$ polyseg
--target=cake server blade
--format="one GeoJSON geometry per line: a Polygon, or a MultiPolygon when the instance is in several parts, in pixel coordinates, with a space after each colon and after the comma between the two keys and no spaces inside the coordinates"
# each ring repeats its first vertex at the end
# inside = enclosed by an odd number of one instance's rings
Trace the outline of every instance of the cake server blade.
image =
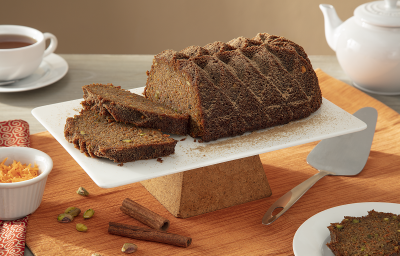
{"type": "Polygon", "coordinates": [[[323,140],[311,151],[307,157],[307,163],[316,168],[319,172],[294,188],[276,201],[268,210],[262,219],[262,223],[266,225],[270,224],[280,217],[286,211],[309,189],[319,180],[326,175],[336,175],[351,176],[356,175],[362,171],[367,161],[370,151],[377,121],[377,112],[375,108],[367,107],[359,110],[353,115],[367,124],[367,128],[361,131],[323,140]],[[273,211],[278,208],[284,208],[277,214],[273,216],[273,211]]]}

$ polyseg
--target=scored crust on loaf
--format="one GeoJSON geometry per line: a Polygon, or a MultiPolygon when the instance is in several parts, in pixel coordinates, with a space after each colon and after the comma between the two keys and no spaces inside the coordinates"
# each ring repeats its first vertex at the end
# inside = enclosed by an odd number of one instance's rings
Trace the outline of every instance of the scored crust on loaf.
{"type": "Polygon", "coordinates": [[[332,223],[328,227],[331,237],[331,241],[326,244],[336,256],[349,255],[382,255],[391,256],[400,255],[399,245],[400,241],[400,216],[392,213],[378,212],[373,210],[368,212],[368,216],[359,217],[345,216],[343,220],[339,223],[332,223]]]}
{"type": "Polygon", "coordinates": [[[202,141],[209,141],[224,137],[240,135],[246,132],[283,124],[306,117],[318,110],[322,102],[322,97],[317,77],[307,56],[302,47],[287,39],[265,33],[260,34],[251,39],[240,37],[226,43],[220,42],[214,42],[203,47],[197,46],[190,46],[178,52],[171,50],[166,50],[155,56],[147,80],[144,96],[152,101],[162,103],[183,113],[189,113],[189,134],[193,137],[202,137],[202,141]]]}
{"type": "Polygon", "coordinates": [[[100,115],[92,111],[83,109],[79,115],[67,118],[64,130],[64,135],[68,142],[73,143],[75,147],[87,156],[95,158],[107,158],[117,162],[121,163],[167,156],[174,153],[177,141],[155,129],[139,128],[134,125],[116,122],[109,116],[100,115]]]}
{"type": "Polygon", "coordinates": [[[86,109],[90,109],[104,115],[111,115],[116,121],[121,122],[134,124],[137,126],[149,128],[159,129],[164,132],[181,135],[186,135],[188,132],[188,122],[189,118],[188,114],[181,114],[161,104],[149,100],[144,97],[123,89],[119,86],[114,86],[111,84],[90,84],[82,87],[84,95],[84,100],[81,105],[86,109]]]}

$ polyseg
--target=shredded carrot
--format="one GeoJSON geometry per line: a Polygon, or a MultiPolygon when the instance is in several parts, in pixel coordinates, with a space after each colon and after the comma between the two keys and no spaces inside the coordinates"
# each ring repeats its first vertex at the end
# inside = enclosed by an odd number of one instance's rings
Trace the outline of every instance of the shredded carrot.
{"type": "Polygon", "coordinates": [[[0,164],[0,183],[13,183],[28,180],[38,176],[39,174],[39,169],[37,165],[35,164],[32,168],[31,164],[27,165],[13,160],[13,163],[8,166],[4,164],[8,158],[5,158],[0,164]]]}

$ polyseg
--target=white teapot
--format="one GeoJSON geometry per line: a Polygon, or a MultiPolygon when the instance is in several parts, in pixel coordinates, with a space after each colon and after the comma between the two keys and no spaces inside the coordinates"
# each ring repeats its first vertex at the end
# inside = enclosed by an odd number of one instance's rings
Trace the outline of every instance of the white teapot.
{"type": "Polygon", "coordinates": [[[320,6],[324,16],[325,24],[325,33],[328,44],[336,53],[339,63],[344,71],[350,78],[353,82],[354,86],[362,90],[373,93],[387,95],[396,95],[400,94],[400,3],[395,0],[385,0],[372,2],[361,5],[355,9],[354,16],[343,22],[341,21],[332,5],[322,4],[320,6]]]}

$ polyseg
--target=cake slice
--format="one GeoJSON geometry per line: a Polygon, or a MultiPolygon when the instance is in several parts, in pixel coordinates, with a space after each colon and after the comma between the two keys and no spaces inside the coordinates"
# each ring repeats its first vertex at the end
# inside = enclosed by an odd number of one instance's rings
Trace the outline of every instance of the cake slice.
{"type": "Polygon", "coordinates": [[[331,240],[327,245],[335,255],[339,256],[346,255],[382,255],[391,256],[400,255],[399,245],[400,241],[400,216],[391,213],[379,212],[373,210],[368,212],[368,216],[358,217],[345,216],[343,220],[339,223],[332,223],[328,228],[330,232],[331,240]]]}
{"type": "Polygon", "coordinates": [[[129,91],[120,88],[111,84],[91,84],[83,86],[84,98],[85,101],[81,104],[87,109],[91,109],[103,115],[111,115],[116,121],[133,124],[140,127],[159,129],[164,132],[180,135],[186,135],[188,132],[188,126],[189,114],[182,114],[159,103],[153,102],[143,97],[129,91]]]}
{"type": "Polygon", "coordinates": [[[177,141],[171,138],[167,135],[155,129],[139,128],[131,124],[115,122],[112,117],[98,114],[92,111],[83,109],[80,114],[73,117],[67,118],[64,130],[64,135],[68,142],[73,143],[75,147],[88,156],[93,157],[107,158],[115,162],[122,163],[140,160],[163,157],[174,153],[177,141]]]}

